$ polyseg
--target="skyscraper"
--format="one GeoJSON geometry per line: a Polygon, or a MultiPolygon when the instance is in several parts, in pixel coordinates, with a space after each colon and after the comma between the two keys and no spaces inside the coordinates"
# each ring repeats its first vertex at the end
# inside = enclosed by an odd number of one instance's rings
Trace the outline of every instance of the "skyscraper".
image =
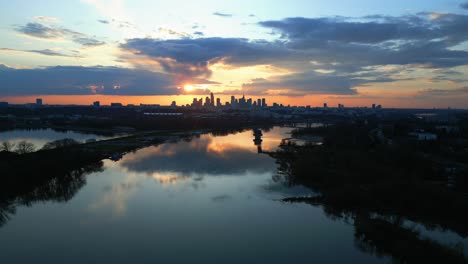
{"type": "Polygon", "coordinates": [[[266,104],[266,99],[264,98],[262,98],[262,102],[261,106],[264,107],[268,106],[266,104]]]}
{"type": "Polygon", "coordinates": [[[44,101],[40,98],[37,98],[36,101],[36,105],[38,106],[42,106],[43,102],[44,101]]]}
{"type": "Polygon", "coordinates": [[[215,104],[214,94],[211,92],[210,97],[211,95],[211,101],[210,99],[211,105],[212,106],[216,105],[215,104]]]}

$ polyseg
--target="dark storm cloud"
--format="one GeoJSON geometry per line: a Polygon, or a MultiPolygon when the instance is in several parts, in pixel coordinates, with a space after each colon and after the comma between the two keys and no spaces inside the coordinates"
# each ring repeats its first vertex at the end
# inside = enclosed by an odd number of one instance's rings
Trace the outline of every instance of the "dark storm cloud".
{"type": "Polygon", "coordinates": [[[231,14],[218,12],[214,12],[213,15],[221,17],[232,17],[233,15],[231,14]]]}
{"type": "Polygon", "coordinates": [[[39,69],[14,69],[5,67],[0,73],[0,95],[33,95],[37,94],[46,95],[78,95],[95,94],[118,95],[168,95],[181,93],[179,89],[174,88],[173,79],[170,75],[141,70],[137,70],[113,67],[92,67],[58,66],[39,69]]]}
{"type": "MultiPolygon", "coordinates": [[[[193,140],[190,142],[181,142],[177,144],[166,144],[137,153],[138,157],[130,159],[125,159],[121,162],[122,166],[131,171],[142,173],[169,172],[177,172],[185,175],[189,175],[193,173],[198,174],[223,175],[241,175],[250,172],[262,173],[269,172],[275,169],[274,162],[269,157],[252,152],[242,148],[230,148],[220,153],[210,150],[209,145],[212,139],[202,138],[193,140]]],[[[255,147],[252,142],[252,148],[255,149],[255,147]]]]}
{"type": "Polygon", "coordinates": [[[74,42],[81,45],[86,46],[96,46],[103,45],[106,43],[90,37],[82,33],[64,28],[58,27],[52,27],[48,26],[38,23],[27,23],[26,25],[17,27],[14,29],[18,32],[28,36],[43,39],[47,39],[51,40],[56,39],[70,39],[74,42]]]}

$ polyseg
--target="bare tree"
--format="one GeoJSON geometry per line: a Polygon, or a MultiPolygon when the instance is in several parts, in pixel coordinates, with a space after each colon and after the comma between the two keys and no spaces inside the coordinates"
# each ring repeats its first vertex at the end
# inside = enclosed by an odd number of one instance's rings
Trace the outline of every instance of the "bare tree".
{"type": "Polygon", "coordinates": [[[73,139],[69,138],[64,138],[66,139],[62,139],[46,143],[43,148],[43,149],[47,150],[48,149],[63,148],[79,144],[79,142],[73,139]]]}
{"type": "Polygon", "coordinates": [[[26,141],[22,141],[17,144],[16,151],[19,154],[25,154],[30,153],[35,151],[35,147],[34,144],[31,143],[26,141]]]}
{"type": "Polygon", "coordinates": [[[15,146],[15,144],[7,141],[4,141],[0,146],[0,151],[3,151],[12,152],[15,146]]]}

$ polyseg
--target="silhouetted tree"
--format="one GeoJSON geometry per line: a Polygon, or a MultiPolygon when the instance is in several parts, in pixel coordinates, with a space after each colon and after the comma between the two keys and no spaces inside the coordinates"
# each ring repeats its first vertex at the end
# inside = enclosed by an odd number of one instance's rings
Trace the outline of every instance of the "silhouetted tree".
{"type": "Polygon", "coordinates": [[[16,147],[16,152],[19,154],[25,154],[30,153],[35,151],[35,147],[34,144],[31,143],[26,141],[22,141],[18,143],[16,147]]]}
{"type": "Polygon", "coordinates": [[[73,139],[69,138],[64,138],[66,139],[62,139],[46,143],[42,149],[46,149],[44,150],[50,149],[61,148],[79,144],[79,142],[73,139]]]}
{"type": "Polygon", "coordinates": [[[0,151],[3,151],[12,152],[15,146],[15,144],[7,141],[6,141],[2,143],[0,147],[0,151]]]}

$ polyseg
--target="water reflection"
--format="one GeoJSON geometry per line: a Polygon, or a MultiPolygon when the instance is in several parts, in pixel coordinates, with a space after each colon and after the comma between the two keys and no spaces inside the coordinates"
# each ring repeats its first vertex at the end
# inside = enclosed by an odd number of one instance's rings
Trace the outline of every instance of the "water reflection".
{"type": "Polygon", "coordinates": [[[0,131],[0,142],[8,141],[16,144],[21,141],[25,141],[33,143],[37,149],[42,148],[46,143],[57,140],[66,138],[70,138],[78,141],[83,142],[89,139],[94,139],[99,140],[111,138],[111,136],[107,136],[99,135],[91,133],[84,133],[72,131],[68,131],[48,129],[16,129],[18,130],[0,131]]]}
{"type": "MultiPolygon", "coordinates": [[[[261,140],[257,149],[249,142],[260,139],[260,135],[253,138],[251,130],[236,134],[222,137],[214,137],[210,135],[203,135],[188,142],[180,142],[152,147],[141,150],[134,154],[125,156],[119,164],[130,172],[145,173],[161,180],[161,182],[175,182],[178,177],[185,177],[197,175],[244,175],[248,173],[257,173],[261,174],[275,171],[275,165],[273,160],[266,155],[258,155],[258,148],[262,149],[261,140]]],[[[270,138],[267,146],[273,149],[271,145],[272,139],[270,138]]],[[[276,147],[279,141],[276,141],[276,147]]]]}
{"type": "Polygon", "coordinates": [[[70,171],[63,175],[57,175],[52,172],[38,175],[33,179],[24,180],[18,179],[4,181],[0,187],[0,226],[6,223],[16,212],[17,206],[31,206],[35,203],[49,201],[62,202],[66,202],[73,198],[76,193],[86,184],[86,175],[101,171],[103,163],[99,162],[76,170],[70,171]]]}
{"type": "Polygon", "coordinates": [[[260,152],[267,152],[275,149],[291,129],[275,128],[270,130],[262,128],[262,137],[252,129],[227,135],[202,135],[191,140],[151,147],[126,155],[118,162],[106,161],[91,168],[75,172],[64,178],[51,177],[35,187],[6,195],[2,192],[0,201],[3,214],[10,216],[18,205],[30,205],[32,208],[23,208],[9,224],[0,229],[0,259],[8,263],[30,263],[34,262],[61,263],[117,262],[172,263],[176,262],[231,263],[309,263],[313,261],[321,263],[339,263],[349,261],[360,263],[377,263],[388,259],[379,259],[355,249],[353,243],[355,228],[345,224],[339,216],[320,208],[302,204],[282,204],[278,199],[295,195],[299,192],[311,193],[304,188],[299,190],[272,179],[276,170],[275,160],[260,152]],[[38,201],[68,201],[62,206],[55,206],[51,203],[34,204],[38,201]],[[60,252],[50,255],[50,247],[60,247],[60,252]],[[95,171],[87,179],[84,174],[95,171]],[[29,254],[21,254],[26,247],[29,254]]]}
{"type": "Polygon", "coordinates": [[[261,130],[259,129],[255,129],[253,130],[254,140],[253,140],[256,147],[257,145],[257,151],[260,155],[263,151],[262,148],[262,144],[263,140],[262,138],[263,134],[261,130]]]}

